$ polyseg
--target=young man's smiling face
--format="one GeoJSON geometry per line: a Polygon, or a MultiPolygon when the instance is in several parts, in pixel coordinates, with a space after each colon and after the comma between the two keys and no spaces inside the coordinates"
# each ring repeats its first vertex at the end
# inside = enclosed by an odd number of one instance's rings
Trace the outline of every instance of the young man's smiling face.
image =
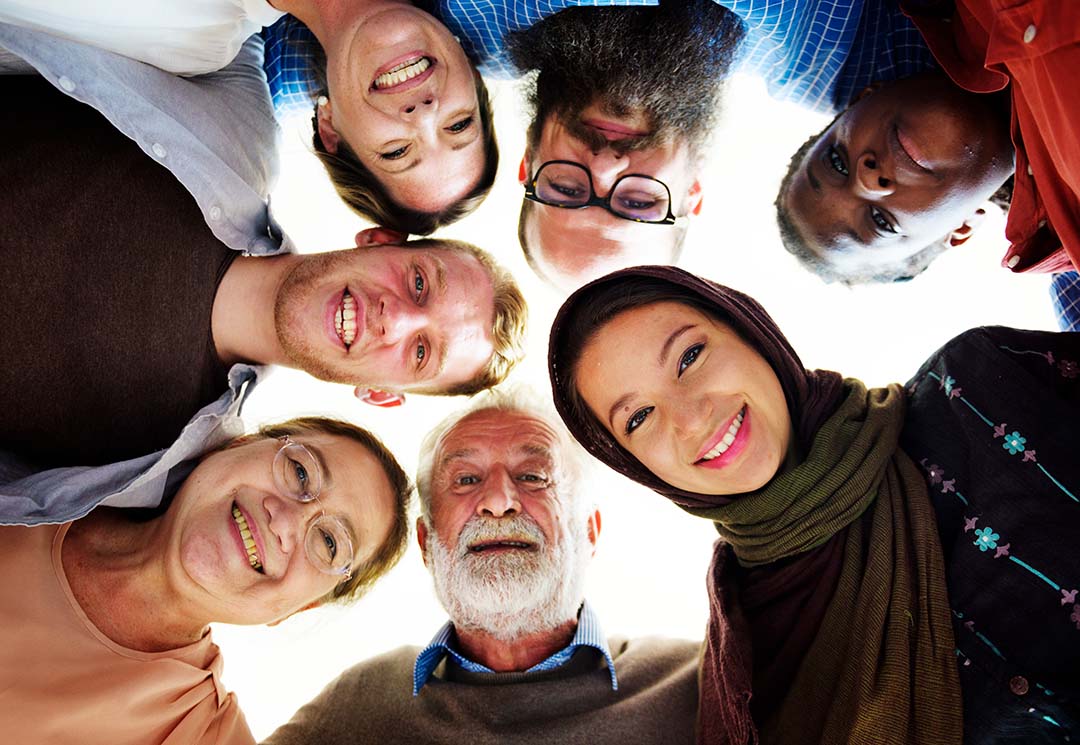
{"type": "Polygon", "coordinates": [[[278,291],[275,306],[275,324],[281,346],[295,366],[320,379],[396,390],[438,391],[471,380],[492,356],[493,290],[491,277],[477,259],[466,251],[431,248],[409,248],[393,245],[374,246],[305,256],[286,277],[278,291]]]}
{"type": "Polygon", "coordinates": [[[865,273],[900,262],[938,241],[948,240],[1007,179],[1014,165],[1007,118],[995,108],[995,99],[963,92],[940,74],[899,80],[865,96],[847,110],[820,136],[798,165],[780,204],[811,252],[828,262],[840,275],[865,273]]]}

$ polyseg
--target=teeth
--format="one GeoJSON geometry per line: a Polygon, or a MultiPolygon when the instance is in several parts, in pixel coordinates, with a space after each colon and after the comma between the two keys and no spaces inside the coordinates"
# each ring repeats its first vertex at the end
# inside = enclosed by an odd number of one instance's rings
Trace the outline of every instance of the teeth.
{"type": "Polygon", "coordinates": [[[335,330],[347,348],[355,341],[357,329],[357,302],[346,289],[343,295],[342,301],[335,315],[335,330]]]}
{"type": "Polygon", "coordinates": [[[261,562],[258,557],[257,547],[245,517],[238,507],[235,503],[232,508],[232,516],[239,530],[244,545],[248,555],[249,562],[253,568],[260,572],[263,570],[261,562]]]}
{"type": "Polygon", "coordinates": [[[376,89],[391,87],[404,82],[421,74],[431,66],[431,61],[426,57],[421,57],[419,60],[403,63],[389,71],[378,76],[373,83],[376,89]]]}
{"type": "Polygon", "coordinates": [[[706,461],[711,460],[726,452],[734,441],[741,426],[745,415],[745,406],[738,414],[730,426],[728,431],[717,445],[711,450],[703,456],[701,460],[706,461]]]}

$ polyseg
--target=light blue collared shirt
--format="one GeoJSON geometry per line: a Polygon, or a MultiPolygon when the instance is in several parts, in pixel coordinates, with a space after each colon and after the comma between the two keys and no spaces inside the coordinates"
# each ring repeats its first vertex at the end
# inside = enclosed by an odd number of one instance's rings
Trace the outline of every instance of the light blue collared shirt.
{"type": "MultiPolygon", "coordinates": [[[[540,672],[555,669],[569,662],[579,647],[591,647],[601,652],[607,664],[613,691],[618,689],[615,667],[604,635],[595,614],[586,600],[580,610],[576,632],[569,645],[524,672],[540,672]]],[[[451,646],[454,636],[453,622],[447,622],[416,658],[413,678],[414,682],[413,695],[418,695],[442,659],[448,655],[462,668],[472,673],[495,673],[492,670],[463,656],[451,646]]]]}

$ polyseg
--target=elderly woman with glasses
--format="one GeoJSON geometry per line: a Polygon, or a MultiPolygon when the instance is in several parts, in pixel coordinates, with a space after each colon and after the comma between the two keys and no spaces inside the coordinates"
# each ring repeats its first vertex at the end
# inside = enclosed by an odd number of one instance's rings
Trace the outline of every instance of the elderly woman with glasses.
{"type": "Polygon", "coordinates": [[[99,507],[80,519],[59,525],[0,526],[0,622],[6,633],[0,652],[0,728],[9,742],[81,741],[136,744],[253,743],[235,696],[222,688],[222,656],[210,638],[209,623],[269,624],[327,602],[353,600],[396,563],[406,545],[409,481],[395,459],[372,434],[348,424],[320,418],[296,419],[235,440],[205,456],[175,488],[166,508],[148,516],[141,510],[99,507]]]}

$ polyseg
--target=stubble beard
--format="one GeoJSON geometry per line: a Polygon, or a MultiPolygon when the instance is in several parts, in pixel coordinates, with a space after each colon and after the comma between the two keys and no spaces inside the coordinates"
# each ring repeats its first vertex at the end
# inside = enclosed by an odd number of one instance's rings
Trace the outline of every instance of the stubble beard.
{"type": "Polygon", "coordinates": [[[456,628],[480,631],[502,641],[512,641],[521,637],[552,630],[575,618],[584,596],[585,571],[592,552],[586,525],[581,520],[559,521],[560,533],[554,545],[545,541],[539,528],[531,518],[523,515],[507,519],[472,518],[459,534],[457,551],[447,547],[432,528],[427,534],[428,565],[433,576],[436,594],[456,628]],[[487,555],[470,553],[467,547],[471,530],[484,529],[539,538],[535,551],[513,550],[487,555]]]}

